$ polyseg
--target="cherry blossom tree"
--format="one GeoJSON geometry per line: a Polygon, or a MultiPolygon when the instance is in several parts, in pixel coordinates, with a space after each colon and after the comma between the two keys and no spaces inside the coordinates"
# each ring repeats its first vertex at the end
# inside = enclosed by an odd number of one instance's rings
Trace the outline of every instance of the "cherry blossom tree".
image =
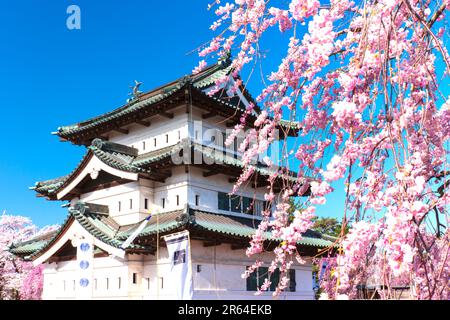
{"type": "Polygon", "coordinates": [[[50,232],[58,226],[46,227],[40,230],[34,225],[30,219],[26,217],[3,214],[0,217],[0,300],[34,299],[35,300],[40,299],[42,291],[42,266],[33,267],[33,264],[18,257],[11,254],[8,249],[12,244],[28,240],[33,237],[41,235],[50,232]]]}
{"type": "MultiPolygon", "coordinates": [[[[448,205],[450,201],[448,157],[450,130],[450,98],[448,94],[450,59],[446,46],[449,31],[447,18],[450,1],[414,0],[330,0],[326,1],[312,0],[235,0],[233,4],[217,0],[209,6],[218,17],[211,27],[218,36],[199,50],[200,57],[207,57],[216,54],[224,56],[233,51],[232,75],[235,79],[233,90],[246,85],[252,75],[262,73],[265,86],[256,99],[261,111],[256,121],[248,119],[257,106],[251,103],[226,143],[231,142],[240,131],[248,128],[242,146],[244,169],[235,186],[234,191],[253,177],[252,159],[266,151],[276,140],[276,131],[284,120],[297,121],[299,126],[290,129],[298,132],[298,139],[283,138],[283,156],[279,163],[267,163],[274,168],[295,166],[298,175],[296,184],[286,178],[279,198],[273,191],[274,178],[284,178],[288,173],[277,169],[269,179],[271,184],[266,193],[266,201],[277,199],[272,221],[267,211],[247,250],[248,256],[264,251],[263,243],[266,229],[270,228],[274,236],[283,240],[275,250],[269,272],[279,268],[281,276],[275,296],[288,286],[287,271],[295,259],[304,262],[295,247],[304,231],[311,227],[316,207],[325,204],[327,196],[342,182],[345,194],[345,208],[342,214],[343,231],[351,221],[350,233],[341,235],[335,244],[338,249],[335,264],[331,269],[332,278],[324,288],[329,298],[356,298],[356,287],[370,278],[385,288],[381,296],[387,299],[392,297],[389,289],[397,281],[407,281],[412,299],[450,299],[448,205]],[[273,38],[274,30],[289,43],[278,67],[266,77],[262,71],[265,53],[264,38],[269,35],[273,38]],[[304,198],[302,210],[296,211],[294,219],[289,219],[289,198],[304,195],[308,177],[312,178],[309,196],[304,198]],[[237,74],[249,74],[245,83],[237,74]]],[[[218,94],[229,79],[225,76],[218,80],[210,95],[218,94]]],[[[201,70],[206,64],[203,59],[195,71],[201,70]]],[[[259,260],[246,275],[260,265],[259,260]]],[[[266,283],[259,289],[264,290],[271,283],[266,283]]]]}

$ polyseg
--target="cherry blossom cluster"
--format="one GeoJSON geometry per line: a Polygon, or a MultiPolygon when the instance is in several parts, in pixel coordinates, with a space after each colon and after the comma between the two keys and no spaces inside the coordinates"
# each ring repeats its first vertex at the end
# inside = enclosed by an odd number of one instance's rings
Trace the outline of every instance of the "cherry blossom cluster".
{"type": "Polygon", "coordinates": [[[25,217],[2,214],[0,217],[0,299],[7,300],[15,300],[19,299],[28,300],[37,300],[41,298],[43,282],[42,270],[42,266],[33,267],[32,263],[24,260],[11,254],[8,250],[10,246],[37,236],[43,235],[56,229],[59,226],[48,226],[39,230],[30,219],[25,217]]]}
{"type": "MultiPolygon", "coordinates": [[[[343,223],[350,226],[350,233],[341,235],[329,252],[336,256],[336,266],[330,269],[330,277],[324,289],[328,298],[355,298],[358,286],[372,282],[381,288],[393,287],[398,283],[408,286],[411,297],[419,299],[449,299],[449,258],[448,206],[450,201],[448,157],[450,133],[450,98],[443,89],[449,87],[450,57],[446,47],[449,1],[385,0],[352,1],[346,0],[293,0],[289,1],[237,0],[232,3],[216,2],[218,19],[211,28],[220,34],[199,52],[202,57],[214,54],[225,55],[233,50],[232,77],[253,71],[266,55],[262,40],[269,29],[274,28],[288,43],[285,54],[275,71],[264,75],[265,87],[256,99],[261,111],[253,124],[244,115],[233,134],[251,128],[242,145],[244,170],[234,189],[234,193],[254,176],[250,159],[267,150],[277,138],[274,132],[282,126],[282,120],[292,120],[298,124],[287,130],[295,130],[299,138],[284,138],[286,153],[280,163],[267,162],[273,169],[265,199],[274,203],[272,212],[267,211],[247,251],[248,255],[264,253],[268,232],[281,240],[270,268],[280,268],[281,278],[276,295],[286,287],[286,271],[294,260],[303,261],[296,250],[303,234],[311,225],[316,206],[325,204],[327,195],[335,191],[334,184],[344,184],[345,209],[342,213],[343,223]],[[303,209],[292,214],[289,200],[297,196],[303,196],[303,209]],[[287,165],[298,172],[297,183],[286,178],[288,172],[279,168],[287,165]],[[281,179],[283,187],[279,194],[274,192],[275,182],[281,179]],[[305,195],[305,183],[310,189],[305,195]]],[[[210,94],[215,95],[230,78],[224,75],[210,94]]],[[[379,296],[390,299],[389,290],[382,289],[379,296]]],[[[270,285],[268,279],[262,290],[270,285]]]]}

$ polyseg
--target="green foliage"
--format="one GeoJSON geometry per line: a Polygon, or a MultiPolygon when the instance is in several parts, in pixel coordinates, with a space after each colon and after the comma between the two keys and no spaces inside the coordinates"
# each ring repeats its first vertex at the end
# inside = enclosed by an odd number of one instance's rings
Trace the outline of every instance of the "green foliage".
{"type": "MultiPolygon", "coordinates": [[[[312,220],[314,223],[312,230],[316,231],[322,234],[337,237],[341,236],[342,224],[336,218],[326,217],[314,217],[312,220]]],[[[290,208],[287,210],[290,216],[290,222],[293,218],[293,213],[297,210],[301,212],[303,210],[302,205],[300,201],[296,201],[293,197],[290,200],[290,208]]],[[[344,234],[348,233],[349,227],[348,223],[345,227],[344,234]]]]}

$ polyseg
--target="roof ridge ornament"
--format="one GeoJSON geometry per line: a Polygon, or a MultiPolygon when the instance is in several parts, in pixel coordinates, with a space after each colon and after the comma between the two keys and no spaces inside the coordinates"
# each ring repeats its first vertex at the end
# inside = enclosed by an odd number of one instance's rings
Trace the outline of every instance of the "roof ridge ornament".
{"type": "Polygon", "coordinates": [[[87,212],[86,211],[88,208],[84,202],[80,201],[79,201],[74,204],[73,209],[74,210],[78,211],[81,215],[83,215],[87,212]]]}
{"type": "Polygon", "coordinates": [[[121,144],[109,141],[105,141],[99,138],[95,138],[91,143],[91,147],[94,147],[100,150],[107,152],[115,152],[131,156],[134,158],[138,156],[138,149],[121,144]]]}
{"type": "Polygon", "coordinates": [[[196,224],[195,214],[190,208],[188,204],[186,204],[183,211],[175,220],[182,225],[192,224],[196,224]]]}
{"type": "Polygon", "coordinates": [[[138,100],[139,98],[143,93],[143,92],[139,90],[139,88],[143,83],[136,80],[134,80],[135,84],[134,86],[129,86],[132,90],[132,92],[128,94],[132,98],[127,99],[127,103],[131,102],[135,100],[138,100]]]}
{"type": "Polygon", "coordinates": [[[191,76],[190,75],[186,75],[182,77],[179,82],[181,87],[182,86],[183,86],[187,84],[192,82],[191,76]]]}
{"type": "Polygon", "coordinates": [[[97,148],[101,150],[102,149],[104,145],[104,141],[103,140],[99,138],[94,138],[96,139],[92,140],[91,144],[92,146],[97,148]]]}

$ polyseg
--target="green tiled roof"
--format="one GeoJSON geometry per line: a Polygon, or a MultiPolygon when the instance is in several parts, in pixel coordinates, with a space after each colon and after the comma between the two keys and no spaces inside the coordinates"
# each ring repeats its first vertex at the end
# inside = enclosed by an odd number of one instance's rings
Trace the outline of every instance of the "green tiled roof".
{"type": "MultiPolygon", "coordinates": [[[[140,234],[139,238],[152,235],[158,232],[162,234],[167,232],[185,227],[194,230],[206,230],[215,233],[241,238],[250,238],[255,232],[260,220],[247,218],[243,218],[211,212],[189,209],[189,215],[187,215],[185,210],[174,211],[152,216],[148,224],[140,234]]],[[[300,245],[319,247],[325,247],[332,246],[334,243],[326,239],[316,232],[308,231],[299,242],[300,245]]],[[[120,234],[117,238],[124,240],[131,234],[139,224],[134,228],[130,229],[120,234]]],[[[270,232],[266,232],[267,240],[277,240],[271,238],[270,232]]]]}
{"type": "Polygon", "coordinates": [[[123,116],[144,108],[157,102],[161,101],[181,89],[182,85],[180,84],[169,89],[163,93],[159,93],[146,99],[147,100],[136,102],[131,102],[125,106],[111,112],[106,113],[100,116],[78,124],[68,126],[60,127],[58,129],[58,135],[62,137],[66,137],[72,134],[84,131],[95,127],[99,125],[119,118],[123,116]]]}
{"type": "Polygon", "coordinates": [[[117,152],[110,152],[104,151],[95,146],[89,146],[88,149],[92,151],[95,155],[98,158],[111,167],[124,171],[137,173],[144,172],[148,171],[135,164],[133,164],[135,157],[117,152]]]}
{"type": "MultiPolygon", "coordinates": [[[[35,190],[38,194],[52,198],[54,198],[57,192],[67,185],[77,175],[79,168],[89,160],[91,156],[95,156],[109,166],[126,172],[139,173],[151,173],[150,165],[164,159],[170,159],[171,155],[177,153],[184,148],[192,148],[196,152],[202,153],[203,157],[207,157],[217,163],[221,163],[241,169],[243,168],[243,164],[241,160],[216,149],[196,143],[188,139],[184,139],[177,144],[143,154],[137,156],[137,150],[126,146],[115,143],[103,141],[99,139],[95,139],[91,146],[87,147],[88,151],[76,169],[68,175],[60,178],[39,182],[31,189],[35,190]]],[[[268,176],[273,174],[273,170],[260,162],[256,164],[252,164],[256,172],[264,176],[268,176]]],[[[283,176],[293,182],[297,181],[296,173],[292,172],[283,176]]]]}
{"type": "Polygon", "coordinates": [[[230,61],[222,61],[208,68],[196,75],[191,75],[185,76],[173,82],[141,95],[142,101],[134,100],[119,108],[88,120],[79,123],[61,127],[59,127],[56,134],[64,138],[76,133],[91,129],[99,125],[112,121],[133,113],[165,99],[177,92],[187,84],[191,84],[195,88],[204,88],[213,85],[217,79],[230,72],[230,61]]]}
{"type": "MultiPolygon", "coordinates": [[[[152,216],[146,227],[142,231],[136,239],[140,239],[157,234],[163,235],[176,230],[186,229],[191,231],[194,240],[197,231],[208,232],[221,235],[233,239],[240,238],[249,240],[254,233],[260,221],[256,219],[244,218],[185,208],[185,209],[157,214],[152,216]]],[[[123,243],[138,227],[142,222],[126,226],[120,226],[108,215],[89,212],[89,204],[78,203],[86,209],[80,210],[78,206],[69,208],[69,213],[62,227],[48,239],[40,239],[32,240],[11,246],[10,251],[15,254],[32,260],[38,257],[55,243],[71,223],[75,220],[97,239],[116,248],[120,248],[123,243]]],[[[298,245],[317,247],[329,247],[334,244],[316,232],[310,231],[305,234],[298,245]]],[[[151,251],[152,248],[132,243],[126,250],[151,251]]],[[[271,239],[270,232],[266,234],[268,240],[277,241],[277,239],[271,239]]]]}
{"type": "Polygon", "coordinates": [[[137,166],[144,166],[149,164],[171,156],[172,153],[179,151],[182,147],[181,143],[179,143],[179,144],[159,149],[154,151],[139,155],[134,159],[133,164],[137,166]]]}
{"type": "MultiPolygon", "coordinates": [[[[225,107],[225,110],[231,110],[234,114],[238,108],[240,113],[246,109],[240,101],[227,96],[223,97],[219,93],[211,97],[205,93],[207,89],[215,85],[216,81],[225,76],[231,74],[232,70],[231,60],[229,58],[221,60],[217,63],[196,74],[187,75],[165,85],[143,94],[137,99],[133,100],[122,106],[114,110],[78,123],[60,127],[57,130],[56,134],[64,139],[80,144],[80,138],[88,140],[86,133],[89,132],[88,136],[91,140],[95,132],[91,130],[103,125],[107,125],[105,131],[113,130],[115,125],[124,125],[123,121],[129,121],[124,124],[128,125],[143,109],[148,117],[158,113],[157,109],[149,109],[149,107],[163,101],[173,99],[170,97],[178,97],[178,92],[189,86],[193,92],[205,99],[212,99],[212,101],[225,107]]],[[[298,123],[283,120],[280,126],[290,129],[298,128],[298,123]]],[[[245,88],[243,92],[248,101],[255,103],[255,110],[259,112],[260,109],[245,88]]],[[[290,130],[290,134],[296,134],[295,130],[290,130]]]]}
{"type": "MultiPolygon", "coordinates": [[[[194,150],[202,153],[204,157],[207,157],[215,161],[214,163],[221,161],[225,164],[240,168],[244,167],[243,163],[241,159],[232,157],[228,154],[224,154],[221,152],[217,153],[215,149],[211,147],[204,146],[199,144],[194,144],[194,150]]],[[[273,174],[275,171],[263,163],[259,162],[252,165],[256,172],[260,173],[261,175],[268,176],[273,174]]],[[[297,182],[297,176],[295,172],[290,172],[290,174],[283,177],[293,182],[297,182]]]]}
{"type": "MultiPolygon", "coordinates": [[[[257,225],[252,225],[258,220],[252,221],[253,220],[246,221],[242,219],[237,219],[231,216],[229,216],[201,211],[195,210],[193,213],[195,217],[195,221],[194,226],[213,232],[222,233],[222,234],[245,238],[250,238],[255,232],[257,225]]],[[[301,241],[299,241],[299,245],[319,247],[328,247],[333,245],[332,242],[322,238],[318,233],[317,237],[313,237],[305,235],[303,236],[301,241]]],[[[266,232],[266,236],[268,240],[278,240],[271,238],[270,232],[266,232]]],[[[314,232],[309,232],[310,234],[314,234],[314,232]]]]}
{"type": "Polygon", "coordinates": [[[61,177],[55,179],[38,182],[36,184],[34,187],[31,187],[32,190],[34,190],[39,193],[43,194],[48,193],[59,188],[67,179],[69,175],[61,177]]]}
{"type": "MultiPolygon", "coordinates": [[[[179,218],[183,216],[185,212],[184,208],[183,210],[176,210],[168,212],[157,214],[152,216],[147,225],[141,232],[138,237],[143,237],[155,234],[158,232],[163,233],[171,231],[184,226],[185,222],[179,218]]],[[[140,224],[140,222],[131,228],[118,234],[117,238],[124,241],[131,235],[140,224]]]]}
{"type": "Polygon", "coordinates": [[[220,66],[213,69],[206,76],[197,78],[194,78],[193,85],[194,88],[200,89],[207,88],[214,84],[218,80],[224,76],[225,76],[231,72],[231,65],[227,65],[229,66],[222,68],[220,66]]]}
{"type": "MultiPolygon", "coordinates": [[[[32,254],[42,249],[49,241],[49,239],[32,239],[28,241],[27,241],[16,246],[11,246],[9,249],[10,252],[16,255],[21,256],[27,256],[32,254]]],[[[51,233],[54,234],[55,232],[51,233]]]]}
{"type": "MultiPolygon", "coordinates": [[[[14,244],[10,247],[9,251],[14,254],[21,256],[28,260],[32,260],[38,257],[43,252],[54,244],[68,227],[74,220],[78,221],[88,232],[101,241],[118,249],[124,241],[118,238],[118,236],[123,230],[121,229],[127,230],[130,226],[121,227],[116,223],[114,219],[105,214],[91,213],[88,208],[83,212],[71,206],[68,210],[68,214],[62,226],[47,239],[33,241],[33,239],[22,243],[14,244]]],[[[139,245],[133,244],[128,247],[129,249],[144,250],[148,250],[149,248],[139,245]]]]}

